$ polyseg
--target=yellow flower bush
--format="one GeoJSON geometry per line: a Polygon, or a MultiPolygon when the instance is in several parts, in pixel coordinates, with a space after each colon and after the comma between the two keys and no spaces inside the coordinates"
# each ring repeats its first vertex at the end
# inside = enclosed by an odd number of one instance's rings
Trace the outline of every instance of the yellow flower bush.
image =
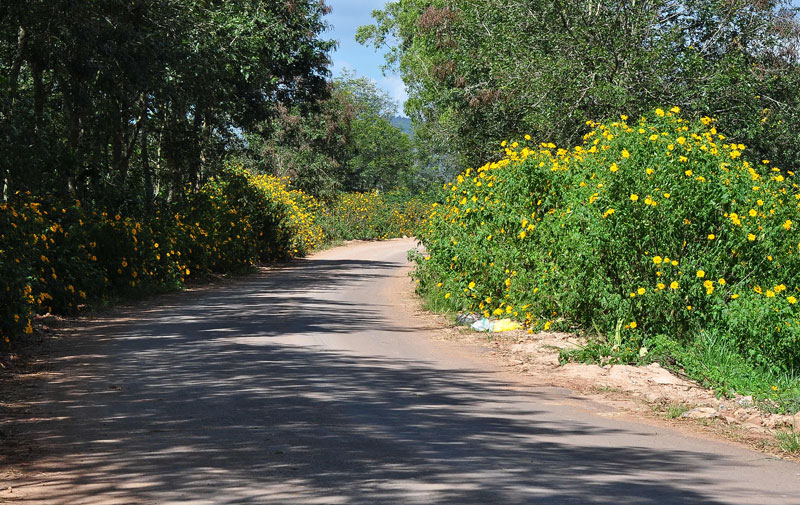
{"type": "Polygon", "coordinates": [[[681,117],[677,106],[634,120],[604,124],[589,122],[583,144],[567,149],[548,144],[504,142],[503,158],[476,169],[467,169],[443,189],[448,194],[442,204],[433,209],[421,238],[430,258],[418,263],[416,274],[422,293],[452,292],[446,306],[456,310],[472,310],[487,314],[509,310],[533,329],[553,324],[609,335],[620,331],[633,360],[659,336],[686,345],[703,329],[716,328],[729,339],[732,347],[751,363],[790,371],[800,366],[800,317],[796,303],[800,287],[800,236],[797,232],[800,192],[794,173],[763,162],[753,163],[746,161],[747,148],[718,133],[713,118],[691,121],[681,117]],[[637,321],[637,326],[621,327],[625,321],[637,321]]]}
{"type": "Polygon", "coordinates": [[[319,217],[327,237],[334,240],[350,240],[354,239],[371,240],[380,240],[415,235],[430,211],[430,204],[426,195],[413,196],[401,191],[382,193],[375,191],[362,193],[344,193],[324,207],[319,217]]]}
{"type": "Polygon", "coordinates": [[[75,313],[90,303],[125,295],[179,287],[188,279],[209,274],[242,271],[259,262],[285,260],[304,255],[334,238],[381,239],[413,235],[430,212],[430,205],[426,199],[398,192],[385,194],[373,193],[344,194],[333,204],[323,205],[310,195],[292,188],[289,180],[251,172],[240,166],[233,166],[195,192],[188,192],[180,202],[155,206],[151,215],[140,219],[88,208],[78,201],[62,205],[46,205],[31,194],[16,194],[11,202],[0,205],[0,338],[9,344],[15,335],[33,332],[32,321],[36,315],[50,312],[64,314],[75,313]]]}
{"type": "Polygon", "coordinates": [[[315,220],[320,206],[313,198],[299,191],[289,189],[287,181],[251,173],[238,166],[227,170],[220,179],[211,181],[180,203],[155,207],[152,215],[143,220],[87,208],[80,202],[58,205],[47,205],[30,194],[16,194],[11,202],[0,205],[0,337],[8,344],[15,335],[32,332],[31,322],[35,315],[46,313],[74,313],[91,301],[113,298],[123,294],[178,287],[189,278],[213,272],[229,272],[245,269],[257,262],[286,259],[305,254],[324,241],[322,230],[315,220]]]}

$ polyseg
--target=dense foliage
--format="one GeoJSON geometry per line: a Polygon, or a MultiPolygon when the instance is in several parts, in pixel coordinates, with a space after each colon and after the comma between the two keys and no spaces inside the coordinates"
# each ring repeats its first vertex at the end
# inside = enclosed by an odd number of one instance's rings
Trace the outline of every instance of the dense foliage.
{"type": "Polygon", "coordinates": [[[185,186],[195,191],[221,170],[226,153],[238,142],[239,134],[274,116],[276,107],[312,103],[325,93],[329,51],[335,42],[319,39],[327,6],[316,0],[298,0],[289,2],[141,0],[125,1],[7,0],[0,3],[0,153],[0,177],[4,197],[30,190],[36,195],[53,194],[60,198],[98,202],[107,207],[147,214],[155,200],[176,200],[186,195],[185,186]]]}
{"type": "Polygon", "coordinates": [[[716,116],[732,138],[749,146],[756,159],[768,158],[785,167],[800,165],[800,82],[797,9],[785,0],[688,0],[600,1],[568,0],[523,2],[516,0],[397,0],[374,12],[375,25],[360,28],[359,40],[389,49],[386,63],[400,72],[410,91],[406,111],[415,122],[415,131],[436,163],[458,174],[466,166],[477,165],[496,158],[493,147],[500,139],[528,135],[565,145],[579,142],[584,121],[612,117],[623,109],[634,117],[664,103],[677,104],[694,117],[716,116]]]}
{"type": "Polygon", "coordinates": [[[432,207],[431,195],[422,195],[414,196],[404,191],[396,191],[384,194],[377,191],[362,193],[343,193],[334,201],[326,205],[319,219],[327,237],[333,240],[372,239],[385,239],[416,235],[423,225],[432,207]]]}
{"type": "Polygon", "coordinates": [[[765,159],[753,165],[744,159],[745,147],[717,131],[715,120],[705,117],[698,121],[683,120],[677,107],[632,120],[625,116],[609,124],[594,124],[580,145],[568,150],[524,141],[505,144],[504,158],[462,173],[447,189],[447,198],[432,214],[422,239],[428,255],[418,259],[419,288],[453,310],[476,310],[488,316],[510,315],[526,321],[531,329],[572,328],[603,337],[620,360],[633,363],[656,348],[690,347],[701,332],[712,328],[744,362],[785,374],[800,369],[800,196],[800,188],[792,171],[780,169],[765,159]]]}
{"type": "Polygon", "coordinates": [[[346,72],[330,83],[330,95],[310,111],[298,106],[290,108],[280,107],[275,117],[247,136],[247,146],[242,160],[246,164],[279,176],[289,177],[297,187],[326,200],[335,199],[337,192],[369,191],[375,189],[386,191],[415,184],[415,173],[412,156],[412,141],[408,134],[390,122],[397,112],[397,105],[369,79],[346,72]]]}
{"type": "Polygon", "coordinates": [[[15,336],[32,331],[31,322],[37,313],[74,314],[84,308],[121,297],[180,287],[190,278],[201,278],[210,273],[242,272],[255,264],[302,256],[331,240],[348,239],[383,239],[411,235],[430,210],[430,204],[402,195],[384,197],[377,193],[345,194],[330,207],[323,206],[311,195],[287,187],[288,181],[232,167],[205,183],[201,189],[178,202],[157,206],[152,214],[143,219],[108,212],[77,201],[60,204],[45,202],[28,193],[16,195],[12,202],[0,205],[0,335],[8,343],[15,336]]]}

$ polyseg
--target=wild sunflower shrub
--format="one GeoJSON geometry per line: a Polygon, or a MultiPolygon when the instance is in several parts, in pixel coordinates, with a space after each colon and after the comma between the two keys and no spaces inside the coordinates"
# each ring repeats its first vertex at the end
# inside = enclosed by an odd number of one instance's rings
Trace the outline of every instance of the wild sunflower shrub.
{"type": "Polygon", "coordinates": [[[320,218],[326,237],[332,240],[380,240],[415,235],[430,211],[431,203],[427,195],[412,195],[403,191],[395,191],[384,193],[374,191],[362,193],[343,193],[323,208],[320,218]]]}
{"type": "Polygon", "coordinates": [[[704,329],[714,328],[747,363],[789,373],[800,365],[800,320],[797,301],[800,296],[800,194],[794,173],[771,165],[768,160],[745,161],[745,146],[727,139],[708,117],[697,121],[683,119],[677,107],[667,111],[657,109],[650,116],[630,121],[625,116],[609,124],[590,123],[582,145],[566,150],[550,144],[504,143],[504,158],[476,169],[468,169],[446,188],[448,196],[432,213],[421,239],[428,253],[418,259],[416,274],[422,291],[454,310],[476,310],[488,315],[510,315],[526,321],[530,328],[570,327],[605,336],[611,350],[627,350],[631,362],[662,341],[685,347],[704,329]]]}
{"type": "Polygon", "coordinates": [[[313,198],[299,191],[289,189],[286,182],[272,177],[253,174],[241,168],[230,168],[220,178],[210,181],[198,192],[188,195],[183,203],[156,206],[146,219],[140,219],[90,208],[81,202],[49,203],[30,194],[20,194],[0,207],[0,337],[8,343],[15,336],[32,331],[31,323],[35,314],[49,313],[72,314],[90,302],[99,302],[120,296],[178,287],[189,278],[213,272],[231,272],[241,270],[259,261],[281,260],[306,254],[323,240],[322,228],[314,222],[318,206],[313,198]]]}

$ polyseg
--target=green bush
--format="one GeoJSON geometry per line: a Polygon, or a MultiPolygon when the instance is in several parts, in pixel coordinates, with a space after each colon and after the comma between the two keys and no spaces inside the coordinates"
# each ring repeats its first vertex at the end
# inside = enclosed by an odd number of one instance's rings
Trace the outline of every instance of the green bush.
{"type": "Polygon", "coordinates": [[[416,235],[431,209],[431,202],[426,194],[413,196],[406,192],[396,191],[385,193],[374,191],[362,193],[343,193],[323,208],[320,218],[326,237],[332,240],[379,240],[416,235]]]}
{"type": "Polygon", "coordinates": [[[631,121],[624,117],[608,125],[591,123],[583,144],[567,151],[551,144],[503,143],[506,157],[475,170],[469,168],[447,187],[450,196],[435,211],[421,237],[428,256],[418,262],[417,275],[421,292],[445,299],[453,310],[479,310],[488,315],[508,314],[527,321],[532,330],[558,324],[604,335],[609,342],[619,329],[619,345],[638,357],[657,335],[665,335],[683,347],[690,345],[702,329],[715,328],[748,363],[789,373],[800,366],[800,320],[796,303],[800,293],[800,243],[798,205],[800,196],[793,172],[773,167],[768,160],[745,160],[745,148],[717,131],[713,119],[685,120],[676,108],[631,121]]]}
{"type": "Polygon", "coordinates": [[[31,194],[18,194],[9,202],[0,206],[0,335],[8,344],[15,336],[32,331],[31,320],[41,313],[73,314],[92,302],[99,303],[119,297],[179,287],[189,278],[209,274],[241,271],[260,261],[282,260],[305,254],[323,241],[322,229],[315,223],[314,213],[318,211],[318,204],[308,195],[288,188],[286,182],[273,177],[253,174],[239,167],[232,167],[177,204],[157,205],[145,220],[89,208],[80,201],[48,206],[31,194]]]}

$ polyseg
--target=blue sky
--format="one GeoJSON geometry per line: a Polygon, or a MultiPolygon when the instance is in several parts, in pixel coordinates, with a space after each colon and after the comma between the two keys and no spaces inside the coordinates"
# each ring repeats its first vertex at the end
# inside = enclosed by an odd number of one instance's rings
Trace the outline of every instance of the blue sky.
{"type": "Polygon", "coordinates": [[[381,67],[384,62],[383,54],[385,50],[376,50],[370,47],[362,46],[355,41],[355,33],[359,26],[372,23],[371,12],[376,9],[382,9],[386,1],[352,0],[327,0],[326,2],[332,9],[331,15],[326,16],[326,20],[332,27],[324,36],[337,40],[339,44],[338,48],[332,55],[332,71],[335,77],[340,75],[342,70],[346,68],[355,72],[359,75],[371,78],[379,88],[387,92],[399,105],[399,111],[402,115],[402,105],[407,97],[403,83],[399,76],[395,74],[382,75],[381,67]]]}
{"type": "MultiPolygon", "coordinates": [[[[371,12],[376,9],[381,9],[387,1],[379,0],[327,0],[326,2],[332,9],[331,15],[326,16],[326,20],[332,27],[324,36],[337,40],[339,44],[338,48],[332,55],[332,71],[334,76],[340,75],[342,70],[346,68],[355,71],[358,75],[370,77],[379,88],[385,90],[399,105],[399,113],[403,115],[402,106],[407,97],[404,84],[398,75],[391,73],[383,75],[381,68],[384,62],[383,54],[386,50],[376,50],[370,47],[362,46],[355,41],[355,33],[359,26],[372,23],[371,12]]],[[[791,0],[792,5],[800,7],[800,0],[791,0]]]]}

